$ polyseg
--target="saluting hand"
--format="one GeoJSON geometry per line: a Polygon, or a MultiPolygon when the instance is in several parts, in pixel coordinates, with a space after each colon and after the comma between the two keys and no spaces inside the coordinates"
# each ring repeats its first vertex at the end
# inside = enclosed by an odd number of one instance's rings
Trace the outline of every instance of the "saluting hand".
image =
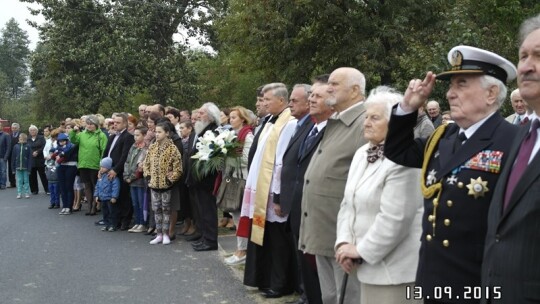
{"type": "Polygon", "coordinates": [[[407,112],[412,112],[423,106],[426,101],[430,95],[433,89],[436,79],[436,75],[430,71],[426,75],[425,80],[415,79],[411,80],[404,95],[403,100],[400,105],[403,110],[407,112]]]}

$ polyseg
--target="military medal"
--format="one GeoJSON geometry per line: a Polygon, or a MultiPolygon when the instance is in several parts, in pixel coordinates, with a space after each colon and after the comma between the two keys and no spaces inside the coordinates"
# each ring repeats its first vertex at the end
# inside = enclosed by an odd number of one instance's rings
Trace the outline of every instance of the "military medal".
{"type": "Polygon", "coordinates": [[[458,179],[457,179],[456,175],[453,174],[453,175],[447,178],[447,180],[446,180],[449,185],[455,185],[453,184],[457,183],[458,179]]]}
{"type": "Polygon", "coordinates": [[[427,186],[428,184],[428,186],[433,184],[436,180],[435,176],[437,172],[433,169],[432,169],[429,173],[427,177],[426,184],[427,186]]]}
{"type": "Polygon", "coordinates": [[[489,188],[487,186],[488,182],[487,181],[483,181],[481,177],[476,178],[478,179],[470,179],[470,184],[469,184],[465,186],[469,189],[468,194],[469,195],[474,196],[475,200],[476,199],[480,197],[484,197],[485,193],[489,192],[489,188]]]}

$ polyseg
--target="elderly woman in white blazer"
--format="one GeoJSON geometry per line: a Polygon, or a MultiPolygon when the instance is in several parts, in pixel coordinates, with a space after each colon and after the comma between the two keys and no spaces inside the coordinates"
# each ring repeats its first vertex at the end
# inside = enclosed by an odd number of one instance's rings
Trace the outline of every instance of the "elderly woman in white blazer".
{"type": "Polygon", "coordinates": [[[421,232],[422,199],[420,189],[420,170],[401,166],[384,157],[383,150],[392,106],[402,99],[402,95],[387,87],[378,87],[372,91],[365,103],[366,111],[366,119],[364,125],[364,136],[370,142],[358,149],[353,159],[349,172],[344,195],[337,221],[336,259],[347,273],[357,276],[361,284],[361,298],[357,300],[362,304],[373,303],[411,303],[406,301],[406,289],[414,285],[419,253],[421,232]]]}

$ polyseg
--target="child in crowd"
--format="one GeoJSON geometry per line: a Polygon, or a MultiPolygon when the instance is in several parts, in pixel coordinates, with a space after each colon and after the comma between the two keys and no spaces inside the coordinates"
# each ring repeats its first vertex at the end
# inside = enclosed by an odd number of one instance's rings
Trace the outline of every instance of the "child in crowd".
{"type": "Polygon", "coordinates": [[[145,189],[145,181],[142,177],[142,166],[147,153],[147,148],[144,141],[144,138],[147,132],[147,127],[136,127],[133,133],[135,142],[129,151],[124,167],[123,177],[125,182],[130,185],[130,191],[133,207],[133,211],[135,219],[134,226],[127,232],[133,232],[138,233],[147,231],[145,226],[143,210],[145,189]]]}
{"type": "Polygon", "coordinates": [[[116,177],[110,180],[107,173],[111,170],[113,162],[110,157],[104,157],[100,163],[100,177],[97,181],[94,193],[96,203],[101,202],[105,226],[100,230],[112,232],[116,231],[118,222],[118,205],[116,204],[120,191],[120,179],[116,177]]]}
{"type": "Polygon", "coordinates": [[[152,208],[155,214],[157,236],[149,244],[157,244],[162,242],[165,245],[170,244],[170,239],[168,234],[170,222],[171,202],[170,204],[172,184],[179,180],[182,173],[182,165],[180,161],[181,155],[169,136],[172,131],[170,126],[173,124],[162,123],[158,123],[155,128],[155,137],[156,141],[149,147],[147,156],[144,161],[143,174],[148,181],[148,186],[151,190],[151,194],[152,208]]]}
{"type": "MultiPolygon", "coordinates": [[[[45,167],[46,165],[45,171],[48,182],[48,188],[50,195],[50,204],[48,209],[52,209],[54,208],[58,209],[60,206],[60,200],[58,188],[58,183],[57,164],[54,159],[49,157],[45,162],[45,167]]],[[[54,147],[51,151],[52,152],[54,151],[54,147]]]]}
{"type": "MultiPolygon", "coordinates": [[[[56,142],[57,142],[56,148],[51,149],[52,154],[50,155],[51,160],[55,160],[55,172],[54,172],[56,176],[55,180],[52,186],[54,188],[53,190],[49,184],[49,191],[51,194],[51,205],[57,206],[55,205],[60,203],[60,192],[62,192],[65,186],[65,176],[66,178],[65,170],[60,173],[56,172],[57,171],[65,169],[66,168],[60,168],[61,165],[66,162],[68,155],[74,151],[71,151],[77,147],[69,141],[69,137],[64,133],[58,134],[56,142]],[[54,204],[53,201],[53,191],[56,193],[54,199],[54,204]]],[[[62,210],[58,213],[61,215],[67,215],[71,214],[71,205],[64,201],[62,210]]]]}
{"type": "Polygon", "coordinates": [[[23,133],[20,133],[19,138],[19,143],[14,146],[12,152],[12,166],[16,171],[17,197],[19,200],[24,192],[26,198],[30,198],[29,179],[29,171],[31,170],[32,160],[33,160],[31,147],[27,143],[27,134],[23,133]]]}

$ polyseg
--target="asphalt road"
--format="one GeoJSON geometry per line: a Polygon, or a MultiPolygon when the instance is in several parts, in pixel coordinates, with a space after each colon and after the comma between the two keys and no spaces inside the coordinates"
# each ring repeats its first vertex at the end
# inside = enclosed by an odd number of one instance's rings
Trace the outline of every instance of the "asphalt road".
{"type": "MultiPolygon", "coordinates": [[[[169,245],[148,245],[150,238],[141,234],[122,232],[103,232],[94,223],[100,216],[85,216],[83,211],[70,215],[58,216],[59,209],[47,210],[49,197],[41,193],[28,199],[16,199],[16,191],[12,188],[0,192],[0,304],[16,303],[93,304],[102,303],[111,304],[160,303],[283,303],[284,299],[271,301],[261,299],[255,290],[250,290],[241,284],[238,268],[230,268],[223,263],[224,250],[205,252],[194,252],[188,242],[179,237],[169,245]]],[[[229,238],[230,242],[234,243],[234,238],[229,238]]]]}

